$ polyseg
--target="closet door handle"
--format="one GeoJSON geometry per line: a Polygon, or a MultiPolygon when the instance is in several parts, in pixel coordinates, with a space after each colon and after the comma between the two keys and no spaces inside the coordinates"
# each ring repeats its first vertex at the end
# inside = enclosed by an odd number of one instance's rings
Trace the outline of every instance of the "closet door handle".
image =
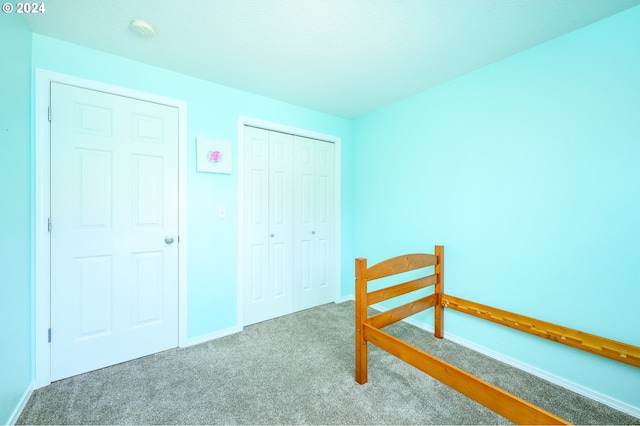
{"type": "Polygon", "coordinates": [[[310,232],[313,234],[311,235],[315,235],[315,231],[310,232]]]}

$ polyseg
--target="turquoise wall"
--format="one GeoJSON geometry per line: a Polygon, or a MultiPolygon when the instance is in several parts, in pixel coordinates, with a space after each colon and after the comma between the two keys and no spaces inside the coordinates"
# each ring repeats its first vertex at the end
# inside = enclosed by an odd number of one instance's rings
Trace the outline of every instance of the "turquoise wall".
{"type": "Polygon", "coordinates": [[[0,38],[3,48],[0,57],[0,69],[2,73],[0,80],[0,181],[0,233],[3,239],[0,249],[0,424],[5,424],[12,420],[17,408],[32,386],[32,350],[31,313],[32,297],[31,244],[32,240],[31,227],[32,208],[31,192],[31,33],[21,17],[3,14],[0,18],[0,38]]]}
{"type": "MultiPolygon", "coordinates": [[[[35,34],[15,15],[0,16],[0,39],[9,40],[0,59],[1,210],[3,235],[11,244],[0,249],[3,274],[0,293],[0,393],[0,424],[10,420],[32,385],[32,212],[32,74],[38,68],[185,100],[188,105],[188,338],[195,338],[236,326],[237,176],[195,173],[195,138],[201,136],[230,140],[237,149],[237,115],[245,116],[342,137],[341,296],[353,294],[353,257],[365,256],[372,262],[401,253],[430,250],[435,243],[446,245],[446,290],[450,293],[640,346],[640,317],[634,303],[640,299],[639,272],[635,244],[640,238],[640,143],[640,7],[634,8],[353,121],[334,117],[35,34]],[[227,219],[216,219],[218,205],[227,207],[227,219]]],[[[639,370],[448,312],[446,316],[447,332],[640,409],[639,370]]]]}
{"type": "MultiPolygon", "coordinates": [[[[640,263],[638,259],[640,235],[640,6],[629,10],[362,117],[354,122],[354,206],[354,256],[368,257],[372,263],[397,254],[432,250],[434,244],[445,245],[445,292],[454,295],[640,346],[640,263]]],[[[448,311],[445,331],[640,409],[640,370],[448,311]]]]}
{"type": "MultiPolygon", "coordinates": [[[[237,286],[237,173],[226,175],[196,172],[195,139],[200,136],[231,141],[233,145],[233,159],[237,159],[238,116],[245,116],[335,136],[342,138],[342,208],[343,240],[349,239],[350,185],[349,153],[352,142],[350,120],[342,119],[201,80],[43,36],[33,34],[33,63],[34,67],[187,101],[188,173],[187,177],[188,277],[188,338],[195,338],[236,326],[237,286]],[[227,219],[217,219],[218,206],[226,206],[227,219]]],[[[352,273],[341,278],[345,288],[342,293],[349,294],[352,284],[352,273]]],[[[353,254],[343,248],[343,258],[350,265],[353,254]]]]}

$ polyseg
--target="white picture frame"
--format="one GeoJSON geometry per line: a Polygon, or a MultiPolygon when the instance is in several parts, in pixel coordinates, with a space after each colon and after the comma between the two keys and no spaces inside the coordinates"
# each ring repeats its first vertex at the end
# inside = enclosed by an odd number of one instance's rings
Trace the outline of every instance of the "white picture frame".
{"type": "Polygon", "coordinates": [[[232,150],[231,143],[227,141],[213,139],[201,137],[197,137],[196,143],[197,159],[197,172],[232,174],[232,150]]]}

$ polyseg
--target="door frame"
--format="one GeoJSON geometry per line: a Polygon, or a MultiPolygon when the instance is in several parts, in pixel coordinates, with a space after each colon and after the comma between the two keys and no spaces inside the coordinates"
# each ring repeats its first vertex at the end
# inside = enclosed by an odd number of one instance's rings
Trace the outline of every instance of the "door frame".
{"type": "Polygon", "coordinates": [[[340,250],[341,232],[341,191],[341,137],[330,135],[254,118],[245,116],[238,116],[238,158],[237,165],[238,171],[237,226],[237,279],[237,325],[241,331],[244,327],[244,268],[245,264],[243,253],[244,231],[243,225],[244,209],[243,197],[244,187],[244,126],[251,126],[273,131],[334,143],[334,269],[334,303],[340,302],[341,254],[340,250]]]}
{"type": "Polygon", "coordinates": [[[35,201],[34,208],[34,248],[35,264],[34,271],[35,295],[33,321],[34,325],[35,371],[35,389],[51,384],[51,380],[49,330],[51,326],[51,282],[50,234],[48,228],[51,198],[50,183],[51,178],[50,157],[51,138],[49,116],[50,94],[50,83],[55,82],[178,108],[178,233],[179,237],[178,252],[178,347],[187,346],[187,225],[186,221],[187,203],[187,105],[185,101],[166,97],[41,69],[35,69],[35,90],[34,115],[35,119],[34,180],[35,201]]]}

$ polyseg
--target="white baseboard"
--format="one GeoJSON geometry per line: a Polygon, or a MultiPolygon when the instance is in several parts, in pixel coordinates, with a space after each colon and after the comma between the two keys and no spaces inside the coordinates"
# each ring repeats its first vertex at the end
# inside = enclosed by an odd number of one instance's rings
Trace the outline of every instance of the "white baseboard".
{"type": "Polygon", "coordinates": [[[610,407],[640,419],[640,408],[628,404],[592,390],[530,365],[504,355],[454,335],[445,332],[444,336],[446,339],[514,367],[581,395],[606,405],[610,407]]]}
{"type": "Polygon", "coordinates": [[[351,295],[347,296],[343,296],[336,299],[335,302],[336,304],[340,304],[349,301],[353,301],[355,300],[353,296],[351,295]]]}
{"type": "Polygon", "coordinates": [[[8,425],[15,425],[17,422],[25,407],[33,393],[35,387],[33,382],[27,389],[21,400],[20,404],[17,406],[9,420],[8,425]]]}
{"type": "Polygon", "coordinates": [[[239,326],[235,326],[226,329],[211,333],[200,336],[195,338],[187,339],[183,347],[187,347],[203,343],[223,337],[237,333],[243,330],[243,327],[239,326]]]}
{"type": "MultiPolygon", "coordinates": [[[[628,404],[592,390],[530,365],[509,357],[477,344],[452,334],[445,331],[443,337],[450,341],[497,360],[564,388],[591,399],[604,404],[612,408],[640,419],[640,408],[628,404]]],[[[411,318],[404,319],[404,321],[430,333],[434,333],[434,327],[411,318]]],[[[371,305],[372,308],[381,312],[387,309],[378,305],[371,305]]]]}
{"type": "MultiPolygon", "coordinates": [[[[204,335],[195,338],[187,339],[185,343],[182,347],[187,347],[200,344],[223,337],[243,331],[244,327],[240,326],[235,326],[226,329],[204,335]]],[[[354,296],[346,296],[340,298],[335,301],[336,304],[354,300],[354,296]]]]}

